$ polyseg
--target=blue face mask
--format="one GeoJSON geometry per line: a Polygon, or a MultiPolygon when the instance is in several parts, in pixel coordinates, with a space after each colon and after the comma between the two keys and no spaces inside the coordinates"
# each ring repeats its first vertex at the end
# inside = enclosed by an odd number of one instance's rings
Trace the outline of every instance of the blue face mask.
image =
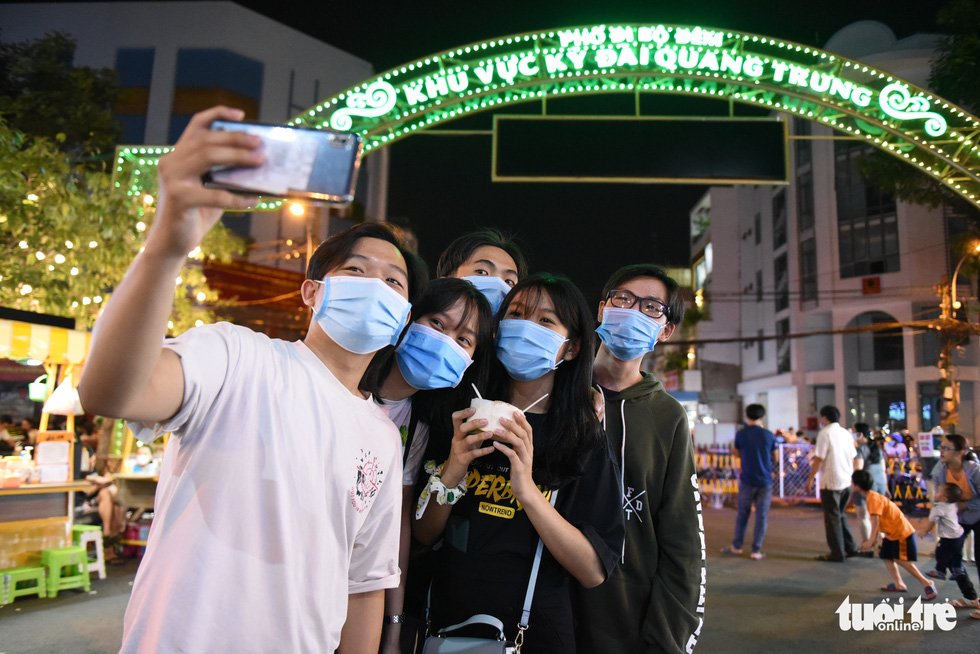
{"type": "Polygon", "coordinates": [[[396,343],[404,325],[411,306],[409,302],[381,280],[376,278],[341,276],[328,276],[321,282],[324,286],[323,297],[314,317],[317,323],[331,339],[346,350],[358,354],[372,353],[387,345],[396,343]]]}
{"type": "Polygon", "coordinates": [[[495,276],[484,276],[469,276],[460,278],[469,282],[480,291],[486,297],[490,304],[492,312],[495,315],[499,309],[505,297],[512,288],[502,278],[495,276]]]}
{"type": "Polygon", "coordinates": [[[662,326],[653,319],[637,310],[609,307],[603,309],[603,319],[601,324],[596,330],[601,340],[615,357],[622,361],[632,361],[653,350],[662,326]]]}
{"type": "Polygon", "coordinates": [[[501,320],[498,328],[497,345],[497,357],[514,380],[521,381],[530,381],[541,377],[558,366],[556,359],[562,346],[567,340],[554,331],[530,321],[517,319],[501,320]]]}
{"type": "Polygon", "coordinates": [[[426,390],[455,387],[459,384],[465,371],[472,363],[472,359],[464,349],[449,336],[427,326],[413,322],[408,328],[405,336],[396,351],[396,358],[399,369],[408,384],[419,390],[426,390]]]}

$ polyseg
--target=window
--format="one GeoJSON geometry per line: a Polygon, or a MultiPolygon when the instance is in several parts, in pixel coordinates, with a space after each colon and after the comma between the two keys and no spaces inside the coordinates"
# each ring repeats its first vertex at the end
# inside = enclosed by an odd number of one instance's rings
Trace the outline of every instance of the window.
{"type": "Polygon", "coordinates": [[[761,226],[762,222],[761,213],[757,212],[754,217],[754,226],[755,244],[760,246],[761,242],[762,231],[761,226]]]}
{"type": "Polygon", "coordinates": [[[790,371],[791,354],[790,339],[784,337],[789,334],[790,328],[790,320],[787,318],[777,322],[776,329],[778,337],[776,341],[777,355],[777,373],[782,374],[790,371]]]}
{"type": "Polygon", "coordinates": [[[781,190],[773,195],[772,201],[773,223],[773,249],[778,248],[786,243],[787,237],[787,218],[785,192],[781,190]]]}
{"type": "Polygon", "coordinates": [[[800,263],[800,302],[816,301],[818,297],[817,263],[816,252],[816,239],[811,237],[801,242],[799,251],[800,263]]]}
{"type": "Polygon", "coordinates": [[[799,232],[802,233],[814,228],[814,196],[812,171],[808,171],[801,173],[797,176],[797,204],[799,232]]]}
{"type": "Polygon", "coordinates": [[[172,111],[169,129],[171,142],[176,141],[194,113],[217,104],[223,104],[240,108],[246,112],[246,118],[258,118],[258,109],[263,87],[264,63],[225,49],[182,49],[177,52],[172,111]]]}
{"type": "Polygon", "coordinates": [[[117,50],[115,66],[119,93],[113,104],[113,115],[122,124],[123,130],[121,136],[123,143],[140,144],[145,142],[146,118],[155,51],[151,48],[121,48],[117,50]]]}
{"type": "MultiPolygon", "coordinates": [[[[811,141],[807,138],[796,139],[796,159],[797,167],[801,167],[810,163],[812,154],[811,141]]],[[[810,121],[802,119],[796,119],[794,122],[794,135],[808,138],[812,132],[811,128],[812,126],[810,121]]]]}
{"type": "Polygon", "coordinates": [[[756,275],[756,280],[755,284],[756,288],[756,301],[761,303],[763,299],[763,279],[761,270],[757,270],[756,275]]]}
{"type": "Polygon", "coordinates": [[[757,348],[757,357],[759,362],[764,361],[764,339],[763,341],[764,331],[760,328],[757,333],[758,333],[757,348]]]}
{"type": "MultiPolygon", "coordinates": [[[[861,371],[904,370],[904,353],[902,327],[891,328],[856,333],[858,368],[861,371]]],[[[884,323],[894,322],[893,317],[883,312],[867,312],[860,315],[851,322],[857,327],[867,327],[884,323]]]]}
{"type": "Polygon", "coordinates": [[[859,171],[859,161],[869,149],[858,143],[836,141],[835,146],[836,161],[835,170],[835,185],[837,200],[841,277],[846,278],[900,271],[898,231],[895,200],[891,194],[883,193],[861,177],[859,171]]]}
{"type": "Polygon", "coordinates": [[[787,254],[783,253],[774,259],[774,279],[775,309],[777,312],[789,308],[789,282],[788,273],[787,254]]]}

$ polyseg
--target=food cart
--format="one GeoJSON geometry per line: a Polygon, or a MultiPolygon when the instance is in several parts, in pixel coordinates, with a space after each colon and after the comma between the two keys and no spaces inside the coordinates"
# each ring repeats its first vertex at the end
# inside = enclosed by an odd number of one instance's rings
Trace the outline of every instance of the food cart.
{"type": "MultiPolygon", "coordinates": [[[[63,481],[27,484],[0,489],[0,569],[36,564],[42,550],[66,546],[71,543],[71,530],[73,517],[74,493],[88,488],[88,481],[73,479],[73,466],[69,453],[67,478],[63,481]]],[[[90,334],[81,331],[14,320],[0,319],[0,357],[17,360],[32,359],[42,362],[50,389],[73,374],[75,380],[88,352],[90,334]]],[[[39,429],[41,433],[47,432],[49,415],[43,412],[39,429]]],[[[74,416],[68,415],[66,431],[74,433],[74,416]]]]}

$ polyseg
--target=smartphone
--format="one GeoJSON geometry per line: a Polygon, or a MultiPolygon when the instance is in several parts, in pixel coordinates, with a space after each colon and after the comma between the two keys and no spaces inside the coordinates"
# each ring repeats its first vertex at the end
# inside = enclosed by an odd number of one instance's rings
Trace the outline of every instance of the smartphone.
{"type": "Polygon", "coordinates": [[[211,130],[242,131],[259,135],[262,139],[261,149],[265,155],[265,161],[261,166],[250,168],[219,166],[212,168],[204,178],[205,186],[253,195],[283,197],[340,204],[349,203],[354,197],[354,191],[363,148],[362,139],[358,134],[305,129],[263,124],[216,120],[211,125],[211,130]]]}

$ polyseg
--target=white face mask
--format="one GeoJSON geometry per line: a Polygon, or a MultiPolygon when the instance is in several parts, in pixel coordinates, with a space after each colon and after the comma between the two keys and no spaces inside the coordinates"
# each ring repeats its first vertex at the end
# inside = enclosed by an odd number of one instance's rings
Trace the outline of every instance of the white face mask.
{"type": "Polygon", "coordinates": [[[146,467],[152,460],[151,456],[145,455],[137,455],[136,460],[137,465],[141,467],[146,467]]]}

